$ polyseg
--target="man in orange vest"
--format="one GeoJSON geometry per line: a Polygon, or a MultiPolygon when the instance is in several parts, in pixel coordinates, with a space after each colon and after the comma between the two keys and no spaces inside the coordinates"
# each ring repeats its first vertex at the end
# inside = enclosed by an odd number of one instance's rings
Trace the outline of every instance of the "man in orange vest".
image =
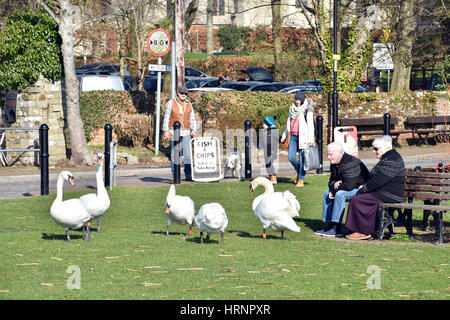
{"type": "Polygon", "coordinates": [[[180,129],[180,135],[181,153],[184,157],[184,171],[186,180],[192,180],[191,169],[191,138],[195,136],[196,128],[195,113],[192,104],[187,99],[188,90],[186,86],[183,85],[177,88],[176,97],[168,101],[165,112],[162,129],[163,131],[163,138],[170,139],[171,159],[171,170],[173,175],[174,171],[173,154],[173,148],[174,144],[173,139],[174,135],[173,128],[173,124],[177,121],[181,124],[180,129]]]}

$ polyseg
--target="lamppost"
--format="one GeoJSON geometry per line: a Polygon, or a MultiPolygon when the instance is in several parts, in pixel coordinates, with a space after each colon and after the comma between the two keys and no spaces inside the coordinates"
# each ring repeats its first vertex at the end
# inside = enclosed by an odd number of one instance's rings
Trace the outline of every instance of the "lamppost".
{"type": "Polygon", "coordinates": [[[337,81],[337,61],[340,60],[340,55],[337,54],[337,13],[338,15],[337,6],[337,0],[334,0],[334,11],[333,15],[334,35],[334,45],[333,64],[334,62],[333,69],[333,82],[332,105],[333,109],[332,118],[332,124],[333,142],[334,140],[334,130],[336,126],[337,128],[338,122],[338,104],[337,81]]]}

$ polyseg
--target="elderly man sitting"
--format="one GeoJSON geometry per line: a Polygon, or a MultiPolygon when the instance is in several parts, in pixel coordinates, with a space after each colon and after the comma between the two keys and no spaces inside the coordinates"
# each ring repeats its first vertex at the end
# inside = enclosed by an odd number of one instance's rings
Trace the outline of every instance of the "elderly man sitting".
{"type": "Polygon", "coordinates": [[[346,202],[356,194],[359,186],[363,184],[368,175],[368,170],[362,161],[355,157],[344,152],[343,146],[337,142],[332,142],[327,147],[327,156],[330,163],[330,169],[331,173],[328,185],[329,189],[324,192],[323,197],[323,221],[328,222],[328,226],[324,229],[316,231],[315,234],[327,237],[342,237],[341,224],[345,210],[346,202]]]}
{"type": "Polygon", "coordinates": [[[371,237],[371,233],[375,230],[377,215],[379,208],[379,204],[383,202],[390,203],[402,202],[405,186],[405,177],[406,171],[403,159],[399,153],[392,148],[392,136],[385,135],[374,140],[372,144],[376,157],[380,160],[369,173],[369,178],[359,189],[357,194],[350,201],[345,225],[347,229],[354,231],[352,234],[345,236],[349,239],[356,240],[363,240],[371,237]]]}

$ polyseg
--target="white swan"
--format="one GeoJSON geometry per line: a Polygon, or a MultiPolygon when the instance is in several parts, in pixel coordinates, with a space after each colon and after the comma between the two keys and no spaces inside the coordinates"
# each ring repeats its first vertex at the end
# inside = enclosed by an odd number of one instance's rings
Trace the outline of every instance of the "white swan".
{"type": "MultiPolygon", "coordinates": [[[[66,232],[67,241],[71,242],[69,234],[69,229],[78,229],[91,219],[90,215],[83,204],[79,199],[71,199],[63,201],[63,186],[64,180],[69,181],[74,187],[74,177],[69,171],[63,171],[58,175],[57,186],[57,195],[55,200],[54,200],[50,210],[50,214],[54,221],[64,227],[66,232]]],[[[89,229],[88,230],[85,237],[85,241],[89,241],[88,233],[89,229]]]]}
{"type": "Polygon", "coordinates": [[[224,231],[228,224],[228,219],[224,208],[218,203],[208,203],[201,206],[197,215],[195,218],[195,222],[200,230],[200,242],[203,243],[203,231],[207,232],[206,240],[209,240],[211,234],[209,233],[220,232],[221,236],[221,244],[223,244],[224,236],[224,231]]]}
{"type": "MultiPolygon", "coordinates": [[[[100,220],[110,206],[110,200],[106,189],[104,184],[102,172],[104,154],[99,152],[97,156],[98,158],[97,162],[96,175],[97,193],[92,193],[84,195],[79,198],[85,206],[88,212],[92,217],[93,219],[97,219],[97,232],[101,232],[100,229],[100,220]]],[[[88,223],[88,227],[90,227],[90,223],[88,223]]]]}
{"type": "Polygon", "coordinates": [[[195,209],[193,200],[189,197],[185,196],[176,195],[175,185],[171,185],[168,194],[166,198],[165,206],[165,210],[167,218],[167,228],[166,235],[169,235],[170,226],[173,221],[179,224],[183,225],[187,223],[189,224],[189,228],[188,235],[192,235],[192,226],[194,221],[195,215],[195,209]]]}
{"type": "Polygon", "coordinates": [[[264,186],[265,192],[261,195],[255,198],[252,204],[252,208],[256,217],[260,221],[263,226],[263,238],[266,238],[266,232],[268,227],[270,227],[276,231],[281,231],[281,235],[282,239],[286,229],[296,232],[300,232],[300,227],[298,227],[292,217],[293,215],[298,216],[298,210],[300,209],[300,205],[294,195],[288,191],[275,193],[273,186],[267,178],[262,177],[258,177],[251,182],[250,187],[250,195],[252,195],[253,191],[260,185],[264,186]]]}

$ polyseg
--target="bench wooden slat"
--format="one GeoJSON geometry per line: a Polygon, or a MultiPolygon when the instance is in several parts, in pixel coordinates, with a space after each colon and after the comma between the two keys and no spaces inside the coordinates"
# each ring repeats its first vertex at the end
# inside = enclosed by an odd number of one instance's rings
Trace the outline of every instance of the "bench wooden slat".
{"type": "MultiPolygon", "coordinates": [[[[384,117],[377,117],[375,118],[354,118],[340,119],[340,125],[345,126],[351,125],[358,126],[363,126],[380,125],[384,125],[384,117]]],[[[399,120],[398,119],[397,117],[391,117],[390,122],[391,126],[393,124],[397,124],[399,120]]]]}
{"type": "Polygon", "coordinates": [[[447,179],[424,178],[420,178],[406,177],[406,184],[417,185],[415,184],[426,185],[434,185],[439,186],[450,185],[450,181],[447,179]]]}
{"type": "Polygon", "coordinates": [[[403,209],[420,210],[441,211],[450,211],[450,206],[446,205],[428,205],[416,204],[410,203],[412,204],[406,203],[381,203],[380,205],[381,207],[398,208],[403,209]]]}
{"type": "Polygon", "coordinates": [[[438,192],[450,192],[450,186],[437,186],[420,184],[414,185],[416,184],[406,184],[405,189],[405,191],[411,191],[409,192],[419,191],[438,192]]]}
{"type": "Polygon", "coordinates": [[[417,192],[405,191],[404,196],[408,198],[413,198],[416,200],[432,200],[436,199],[443,200],[450,200],[450,194],[442,193],[437,194],[433,193],[417,192]]]}
{"type": "Polygon", "coordinates": [[[433,172],[429,172],[411,171],[407,171],[406,173],[406,177],[419,177],[432,178],[445,179],[450,179],[450,173],[446,173],[438,172],[439,173],[433,172]]]}
{"type": "Polygon", "coordinates": [[[407,117],[407,123],[410,124],[441,124],[450,123],[450,117],[444,116],[410,116],[412,117],[407,117]]]}

